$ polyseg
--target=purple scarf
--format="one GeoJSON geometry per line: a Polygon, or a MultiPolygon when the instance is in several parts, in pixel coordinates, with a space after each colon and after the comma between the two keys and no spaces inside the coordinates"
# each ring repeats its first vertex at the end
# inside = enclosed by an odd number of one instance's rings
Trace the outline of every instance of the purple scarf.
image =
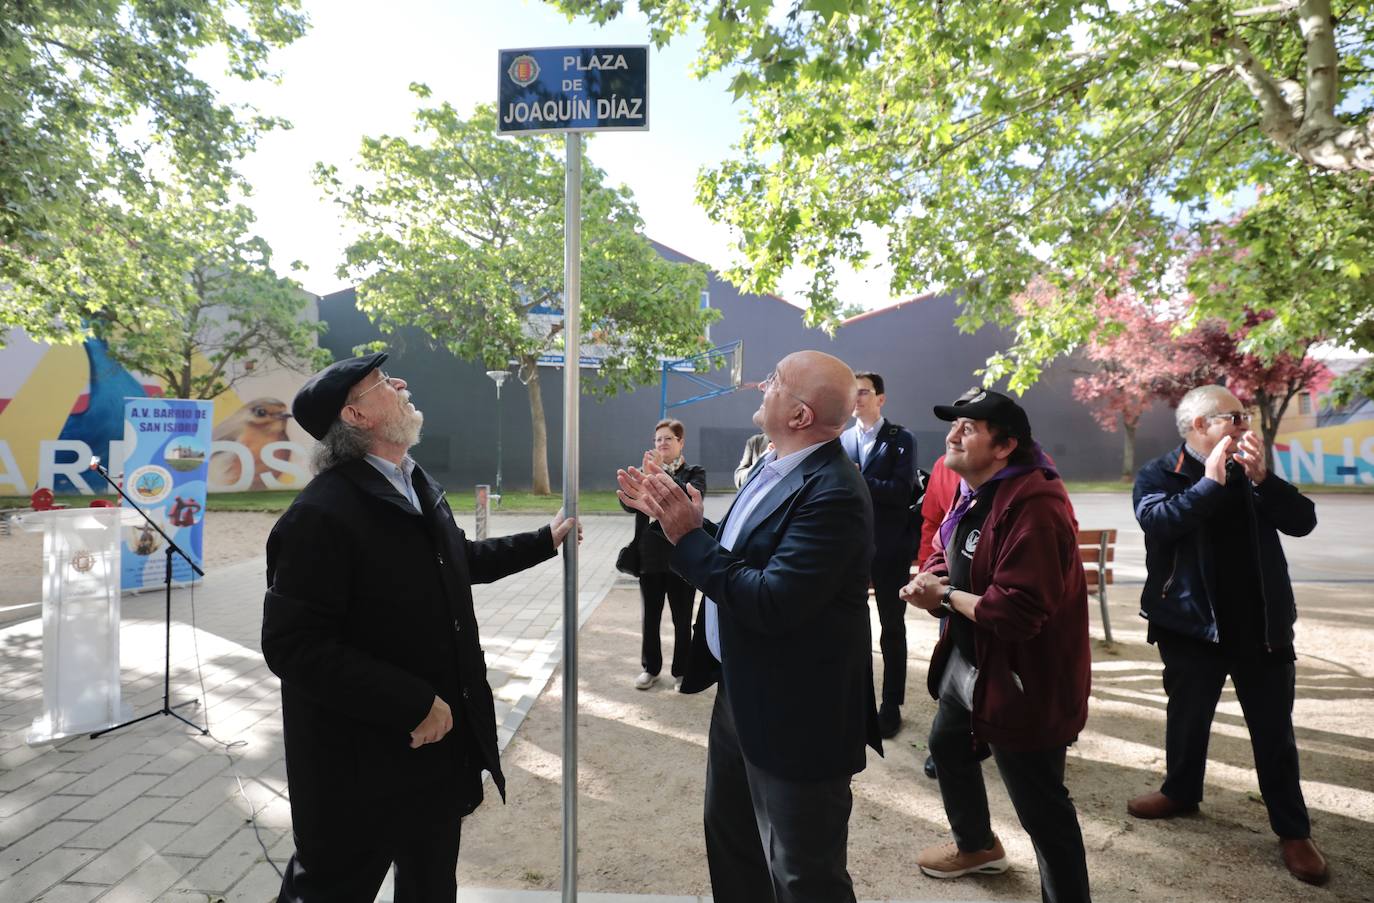
{"type": "Polygon", "coordinates": [[[938,549],[946,549],[958,527],[958,523],[988,487],[999,481],[1023,475],[1040,469],[1049,477],[1059,477],[1058,472],[1043,451],[1038,443],[1033,443],[1033,452],[1035,460],[1030,464],[1004,467],[976,489],[971,489],[962,478],[959,484],[959,499],[946,515],[938,530],[938,549]]]}

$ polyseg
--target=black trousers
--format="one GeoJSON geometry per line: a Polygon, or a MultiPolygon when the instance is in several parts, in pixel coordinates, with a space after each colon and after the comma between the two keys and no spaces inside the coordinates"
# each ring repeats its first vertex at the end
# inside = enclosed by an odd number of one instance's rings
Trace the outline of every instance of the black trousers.
{"type": "MultiPolygon", "coordinates": [[[[1012,751],[993,746],[991,750],[1019,821],[1031,839],[1038,860],[1043,903],[1075,903],[1090,900],[1085,851],[1075,808],[1064,782],[1066,747],[1027,752],[1012,751]]],[[[941,697],[928,740],[946,813],[958,848],[968,853],[989,848],[994,841],[980,756],[972,734],[972,714],[956,700],[941,697]]]]}
{"type": "Polygon", "coordinates": [[[278,903],[373,903],[390,866],[395,863],[395,903],[431,903],[457,900],[456,873],[462,819],[456,816],[440,822],[399,818],[388,832],[382,824],[361,824],[341,826],[339,843],[312,843],[296,837],[297,849],[286,865],[278,903]]]}
{"type": "Polygon", "coordinates": [[[691,646],[692,613],[696,592],[694,587],[671,572],[641,574],[639,580],[642,602],[642,634],[641,663],[644,671],[657,676],[662,669],[663,661],[660,636],[661,617],[666,595],[674,628],[674,639],[671,673],[675,678],[684,675],[691,646]]]}
{"type": "Polygon", "coordinates": [[[717,691],[709,732],[704,814],[706,850],[714,900],[718,903],[851,903],[856,899],[847,867],[848,822],[852,806],[850,776],[817,782],[790,781],[751,765],[742,755],[731,709],[722,686],[717,691]]]}
{"type": "Polygon", "coordinates": [[[1300,785],[1298,754],[1291,715],[1295,698],[1295,663],[1271,658],[1231,659],[1218,648],[1159,631],[1155,637],[1164,666],[1163,681],[1168,700],[1166,724],[1166,777],[1160,792],[1177,802],[1190,803],[1201,802],[1211,724],[1227,675],[1231,677],[1250,735],[1260,790],[1267,808],[1272,830],[1281,838],[1309,838],[1310,822],[1300,785]]]}
{"type": "Polygon", "coordinates": [[[907,604],[898,597],[898,591],[909,581],[910,558],[875,558],[870,573],[880,625],[879,644],[883,661],[883,675],[880,701],[883,706],[900,706],[904,703],[907,668],[907,637],[905,619],[907,604]]]}

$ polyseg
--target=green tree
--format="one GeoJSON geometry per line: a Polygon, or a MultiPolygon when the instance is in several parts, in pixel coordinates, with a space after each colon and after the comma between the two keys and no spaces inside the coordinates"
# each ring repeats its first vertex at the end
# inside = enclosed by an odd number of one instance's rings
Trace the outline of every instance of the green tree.
{"type": "MultiPolygon", "coordinates": [[[[1225,320],[1228,328],[1244,336],[1239,351],[1270,363],[1286,357],[1301,362],[1314,339],[1353,349],[1374,350],[1374,181],[1353,181],[1329,174],[1304,174],[1263,191],[1254,205],[1240,216],[1201,228],[1195,237],[1186,282],[1195,299],[1192,321],[1225,320]],[[1251,311],[1265,311],[1264,317],[1251,316],[1251,311]]],[[[1374,394],[1374,363],[1341,377],[1334,389],[1339,397],[1374,394]]]]}
{"type": "Polygon", "coordinates": [[[268,54],[298,38],[307,27],[297,0],[27,0],[5,3],[0,26],[0,276],[0,326],[21,326],[37,339],[80,341],[93,312],[146,297],[137,288],[82,266],[138,239],[139,225],[130,221],[131,210],[157,195],[157,177],[170,174],[225,190],[234,179],[233,163],[252,147],[259,133],[281,123],[220,102],[210,87],[188,67],[195,54],[224,53],[230,74],[245,81],[267,77],[268,54]]]}
{"type": "MultiPolygon", "coordinates": [[[[516,139],[497,137],[494,107],[481,105],[467,120],[446,103],[416,111],[418,142],[390,136],[363,139],[359,163],[366,182],[346,186],[334,166],[319,164],[317,180],[361,233],[349,247],[339,275],[359,279],[358,304],[386,334],[402,327],[416,327],[460,358],[500,369],[515,361],[529,392],[533,437],[533,489],[540,494],[550,493],[546,429],[537,361],[542,354],[562,351],[562,318],[531,316],[536,309],[562,312],[564,164],[555,138],[530,136],[516,139]]],[[[659,256],[641,232],[642,224],[629,190],[604,185],[604,174],[584,157],[582,164],[582,324],[588,340],[609,349],[597,379],[584,384],[589,391],[610,394],[654,379],[661,356],[680,356],[703,349],[705,327],[717,314],[699,307],[707,276],[703,266],[673,263],[659,256]]],[[[419,98],[428,98],[428,88],[413,85],[419,98]]]]}
{"type": "Polygon", "coordinates": [[[249,375],[273,365],[313,371],[328,362],[330,354],[316,345],[324,324],[303,317],[310,297],[295,280],[276,274],[267,242],[250,232],[255,218],[245,204],[218,202],[216,190],[174,192],[165,188],[151,206],[130,220],[139,227],[136,240],[103,243],[106,254],[98,261],[105,275],[116,273],[124,286],[135,286],[149,294],[89,311],[87,322],[92,332],[107,342],[111,356],[129,369],[163,378],[169,396],[210,400],[249,375]]]}
{"type": "MultiPolygon", "coordinates": [[[[876,227],[885,237],[894,295],[943,285],[963,292],[963,327],[1017,320],[1010,299],[1039,273],[1061,292],[1061,304],[1016,324],[1014,348],[990,361],[989,377],[1007,376],[1018,390],[1036,379],[1042,362],[1087,340],[1095,325],[1092,297],[1117,291],[1114,261],[1132,247],[1140,263],[1134,289],[1157,293],[1170,263],[1169,221],[1195,220],[1218,198],[1248,186],[1283,183],[1295,173],[1329,171],[1351,181],[1374,169],[1374,69],[1371,65],[1371,3],[1361,0],[1219,0],[1191,4],[1174,0],[1028,0],[1014,4],[943,0],[793,0],[784,9],[760,0],[639,0],[659,45],[693,27],[703,36],[699,70],[732,72],[735,96],[745,101],[746,134],[733,158],[699,176],[699,198],[713,217],[738,229],[744,259],[728,276],[750,292],[772,289],[789,267],[811,272],[809,322],[834,322],[836,265],[867,263],[864,230],[876,227]]],[[[555,0],[564,11],[605,21],[623,13],[624,0],[555,0]]]]}
{"type": "Polygon", "coordinates": [[[1209,360],[1215,362],[1216,372],[1242,403],[1258,409],[1260,415],[1259,430],[1263,441],[1267,466],[1272,470],[1274,466],[1274,445],[1284,416],[1293,399],[1304,392],[1322,391],[1330,384],[1332,373],[1323,363],[1307,356],[1313,341],[1309,339],[1298,343],[1294,348],[1267,357],[1245,351],[1248,334],[1273,316],[1268,312],[1249,312],[1239,327],[1228,328],[1225,322],[1218,320],[1205,321],[1188,337],[1209,360]]]}

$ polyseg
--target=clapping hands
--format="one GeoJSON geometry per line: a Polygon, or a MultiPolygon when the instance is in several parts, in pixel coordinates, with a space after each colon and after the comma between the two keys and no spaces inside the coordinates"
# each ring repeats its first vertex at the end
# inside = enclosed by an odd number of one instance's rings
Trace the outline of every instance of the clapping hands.
{"type": "Polygon", "coordinates": [[[642,469],[631,467],[617,471],[618,497],[623,504],[658,521],[667,539],[674,544],[690,531],[700,527],[704,520],[704,503],[701,495],[694,486],[688,485],[685,492],[657,463],[656,455],[651,458],[652,453],[646,453],[642,469]]]}

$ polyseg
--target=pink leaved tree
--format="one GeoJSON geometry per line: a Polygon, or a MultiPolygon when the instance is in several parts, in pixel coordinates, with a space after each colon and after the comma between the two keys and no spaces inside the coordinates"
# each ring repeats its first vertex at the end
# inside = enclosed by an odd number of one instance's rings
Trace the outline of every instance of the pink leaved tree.
{"type": "MultiPolygon", "coordinates": [[[[1135,437],[1140,418],[1158,400],[1173,406],[1190,387],[1216,380],[1216,371],[1205,350],[1187,336],[1175,340],[1172,334],[1183,313],[1164,303],[1144,298],[1130,288],[1129,264],[1122,267],[1116,292],[1098,292],[1095,301],[1096,321],[1082,347],[1082,356],[1095,365],[1092,371],[1073,380],[1073,398],[1088,406],[1095,420],[1106,433],[1123,432],[1122,481],[1133,480],[1135,472],[1135,437]]],[[[1038,279],[1016,300],[1023,307],[1044,307],[1053,300],[1054,289],[1038,279]]]]}
{"type": "Polygon", "coordinates": [[[1316,339],[1308,339],[1295,344],[1292,351],[1279,352],[1270,359],[1241,349],[1248,333],[1273,317],[1273,313],[1247,311],[1242,324],[1229,330],[1219,321],[1207,321],[1188,337],[1200,354],[1214,361],[1227,387],[1244,404],[1259,409],[1260,429],[1269,468],[1273,468],[1273,448],[1283,418],[1292,400],[1302,393],[1325,390],[1335,375],[1324,363],[1307,356],[1316,339]]]}

